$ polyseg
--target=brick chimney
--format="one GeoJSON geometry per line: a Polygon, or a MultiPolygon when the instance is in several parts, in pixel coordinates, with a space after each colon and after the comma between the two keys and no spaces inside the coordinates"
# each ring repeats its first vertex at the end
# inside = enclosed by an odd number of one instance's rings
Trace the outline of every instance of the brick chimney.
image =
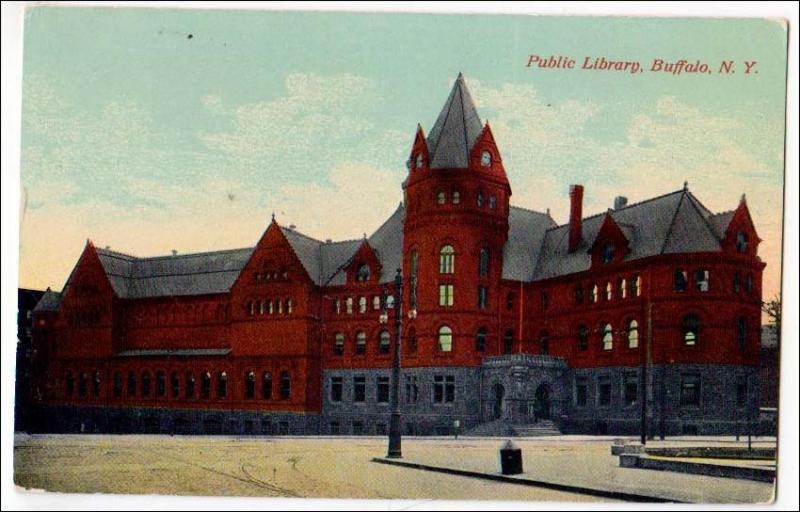
{"type": "Polygon", "coordinates": [[[569,230],[569,252],[574,252],[578,247],[582,240],[582,209],[583,189],[583,185],[570,185],[570,207],[569,230]]]}

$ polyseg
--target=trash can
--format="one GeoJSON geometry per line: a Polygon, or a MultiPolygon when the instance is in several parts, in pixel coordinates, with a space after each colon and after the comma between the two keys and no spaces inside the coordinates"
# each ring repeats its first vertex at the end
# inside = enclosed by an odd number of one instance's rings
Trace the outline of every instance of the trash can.
{"type": "Polygon", "coordinates": [[[516,447],[509,439],[500,450],[501,473],[504,475],[512,475],[521,474],[523,471],[521,448],[516,447]]]}

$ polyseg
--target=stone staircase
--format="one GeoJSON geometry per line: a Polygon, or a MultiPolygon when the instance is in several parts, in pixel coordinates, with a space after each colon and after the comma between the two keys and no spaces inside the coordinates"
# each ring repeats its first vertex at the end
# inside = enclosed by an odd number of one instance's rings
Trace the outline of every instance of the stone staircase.
{"type": "Polygon", "coordinates": [[[536,423],[528,424],[510,424],[505,420],[501,419],[479,424],[463,434],[467,436],[486,437],[534,437],[539,436],[562,435],[556,423],[550,420],[541,420],[536,423]]]}

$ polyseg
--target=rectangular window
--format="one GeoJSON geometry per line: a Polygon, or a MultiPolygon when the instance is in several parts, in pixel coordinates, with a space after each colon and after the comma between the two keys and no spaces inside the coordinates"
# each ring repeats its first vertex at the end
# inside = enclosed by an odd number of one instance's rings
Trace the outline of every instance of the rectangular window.
{"type": "Polygon", "coordinates": [[[366,378],[362,376],[353,378],[353,387],[354,394],[353,401],[357,403],[365,403],[366,387],[366,378]]]}
{"type": "Polygon", "coordinates": [[[582,304],[584,300],[584,290],[582,286],[578,285],[575,289],[575,303],[578,304],[582,304]]]}
{"type": "Polygon", "coordinates": [[[701,383],[699,375],[683,375],[681,381],[680,404],[683,406],[700,406],[700,401],[701,383]]]}
{"type": "Polygon", "coordinates": [[[331,402],[337,403],[342,401],[343,389],[343,381],[342,377],[332,377],[331,380],[330,394],[330,398],[331,402]]]}
{"type": "Polygon", "coordinates": [[[746,406],[748,393],[747,392],[747,379],[744,375],[737,378],[736,389],[736,403],[738,408],[743,408],[746,406]]]}
{"type": "Polygon", "coordinates": [[[575,382],[575,405],[578,407],[584,407],[587,405],[588,397],[588,384],[586,378],[578,378],[575,382]]]}
{"type": "Polygon", "coordinates": [[[705,269],[697,269],[695,276],[695,281],[697,290],[701,292],[708,292],[710,287],[709,282],[709,271],[705,269]]]}
{"type": "Polygon", "coordinates": [[[344,351],[344,335],[338,332],[335,337],[334,352],[335,355],[343,355],[344,351]]]}
{"type": "Polygon", "coordinates": [[[641,277],[637,274],[633,274],[631,278],[630,285],[630,296],[633,298],[639,297],[641,293],[641,277]]]}
{"type": "Polygon", "coordinates": [[[735,272],[733,276],[733,284],[732,282],[733,293],[739,293],[741,289],[741,275],[739,272],[735,272]]]}
{"type": "Polygon", "coordinates": [[[418,399],[418,385],[416,376],[405,376],[405,400],[406,404],[415,404],[418,399]]]}
{"type": "Polygon", "coordinates": [[[453,299],[454,289],[454,285],[450,284],[441,284],[439,287],[439,305],[446,307],[452,307],[454,303],[454,297],[453,299]]]}
{"type": "Polygon", "coordinates": [[[610,407],[611,403],[611,386],[610,381],[607,377],[603,377],[598,380],[598,407],[610,407]]]}
{"type": "Polygon", "coordinates": [[[455,387],[454,376],[448,376],[436,375],[434,379],[433,393],[434,403],[452,403],[455,399],[455,387]]]}
{"type": "Polygon", "coordinates": [[[638,375],[632,374],[624,376],[624,383],[623,394],[624,402],[627,406],[631,406],[635,405],[638,401],[638,390],[639,386],[638,379],[639,381],[638,375]]]}
{"type": "Polygon", "coordinates": [[[478,286],[478,309],[486,309],[488,306],[488,287],[484,286],[478,286]]]}
{"type": "Polygon", "coordinates": [[[687,287],[688,275],[687,271],[681,269],[677,269],[674,274],[673,284],[673,288],[675,292],[685,292],[687,287]]]}
{"type": "Polygon", "coordinates": [[[376,392],[377,396],[377,402],[384,404],[389,402],[389,377],[378,377],[377,382],[377,388],[376,392]]]}

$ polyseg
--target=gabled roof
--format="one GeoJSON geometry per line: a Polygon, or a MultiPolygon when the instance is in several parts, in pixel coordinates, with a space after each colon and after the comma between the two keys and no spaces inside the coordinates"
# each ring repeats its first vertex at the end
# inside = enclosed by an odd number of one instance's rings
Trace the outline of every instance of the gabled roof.
{"type": "Polygon", "coordinates": [[[508,239],[503,249],[503,261],[502,278],[504,279],[529,282],[533,279],[535,267],[545,234],[549,228],[556,226],[552,218],[547,214],[512,206],[509,211],[509,226],[508,239]]]}
{"type": "MultiPolygon", "coordinates": [[[[720,236],[714,226],[720,221],[685,188],[681,190],[607,212],[620,227],[630,242],[629,251],[624,261],[633,260],[661,254],[681,252],[703,252],[720,250],[720,236]]],[[[569,252],[568,247],[569,224],[564,224],[548,230],[545,236],[533,279],[542,280],[588,270],[591,264],[591,257],[588,251],[593,244],[606,213],[582,219],[583,241],[576,251],[569,252]]]]}
{"type": "Polygon", "coordinates": [[[430,168],[468,168],[469,153],[475,141],[480,134],[483,127],[476,108],[467,88],[462,74],[459,73],[445,104],[430,132],[427,139],[427,145],[429,153],[430,168]]]}
{"type": "Polygon", "coordinates": [[[49,312],[58,311],[60,306],[62,295],[61,293],[53,291],[48,288],[44,293],[32,311],[35,312],[49,312]]]}

